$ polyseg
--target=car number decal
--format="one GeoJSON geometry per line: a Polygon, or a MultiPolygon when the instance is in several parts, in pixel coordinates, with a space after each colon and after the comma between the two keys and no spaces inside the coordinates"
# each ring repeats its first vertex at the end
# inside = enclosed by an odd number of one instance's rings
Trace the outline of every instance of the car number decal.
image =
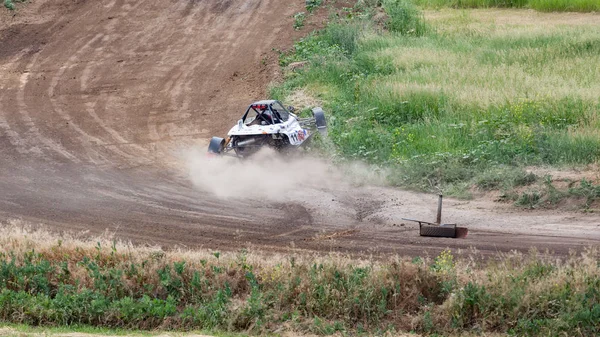
{"type": "Polygon", "coordinates": [[[301,141],[305,140],[306,132],[305,130],[299,130],[297,133],[297,137],[299,141],[301,141]]]}

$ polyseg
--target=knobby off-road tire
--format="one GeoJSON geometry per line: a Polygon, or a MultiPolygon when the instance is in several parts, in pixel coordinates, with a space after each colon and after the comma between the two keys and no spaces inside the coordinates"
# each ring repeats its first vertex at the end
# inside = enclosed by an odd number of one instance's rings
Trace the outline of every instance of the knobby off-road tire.
{"type": "Polygon", "coordinates": [[[223,151],[225,143],[225,139],[218,137],[212,137],[211,141],[210,141],[208,149],[208,153],[221,154],[223,151]]]}
{"type": "Polygon", "coordinates": [[[321,107],[317,107],[312,110],[316,125],[317,129],[321,134],[321,135],[326,136],[327,134],[327,123],[324,112],[321,107]]]}

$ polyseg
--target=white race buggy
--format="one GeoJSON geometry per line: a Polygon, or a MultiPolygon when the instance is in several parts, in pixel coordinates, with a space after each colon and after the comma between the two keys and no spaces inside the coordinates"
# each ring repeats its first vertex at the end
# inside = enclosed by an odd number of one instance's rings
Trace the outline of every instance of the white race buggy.
{"type": "Polygon", "coordinates": [[[293,112],[293,108],[286,109],[278,100],[264,100],[253,103],[249,106],[242,118],[238,121],[237,125],[231,128],[226,139],[214,136],[209,143],[208,152],[214,154],[232,155],[242,158],[247,157],[255,153],[264,146],[268,146],[280,151],[285,151],[305,145],[317,131],[326,136],[327,124],[323,110],[319,107],[312,109],[313,117],[307,118],[298,118],[293,112]]]}

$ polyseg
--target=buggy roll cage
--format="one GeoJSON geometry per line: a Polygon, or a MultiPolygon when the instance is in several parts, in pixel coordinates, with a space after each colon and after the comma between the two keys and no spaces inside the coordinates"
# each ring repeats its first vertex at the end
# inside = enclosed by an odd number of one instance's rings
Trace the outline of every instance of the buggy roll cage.
{"type": "MultiPolygon", "coordinates": [[[[285,122],[281,116],[280,112],[272,109],[272,105],[279,101],[262,101],[260,102],[256,102],[250,105],[246,111],[242,118],[243,123],[245,124],[249,113],[253,110],[257,113],[255,120],[257,119],[265,122],[271,125],[285,122]],[[268,110],[274,118],[268,118],[263,114],[268,110]]],[[[285,109],[281,103],[279,104],[281,108],[285,109]]],[[[285,112],[289,114],[288,110],[285,112]]]]}

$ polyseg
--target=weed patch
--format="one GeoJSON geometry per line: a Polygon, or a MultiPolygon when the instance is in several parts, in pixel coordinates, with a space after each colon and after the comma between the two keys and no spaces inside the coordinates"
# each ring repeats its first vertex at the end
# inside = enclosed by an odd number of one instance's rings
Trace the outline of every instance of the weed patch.
{"type": "Polygon", "coordinates": [[[600,198],[600,186],[593,183],[585,179],[577,182],[567,180],[568,187],[557,187],[555,182],[551,176],[547,175],[537,184],[530,186],[519,194],[513,194],[512,198],[517,206],[533,209],[534,208],[554,208],[569,199],[572,208],[587,210],[591,210],[591,208],[600,198]]]}
{"type": "Polygon", "coordinates": [[[299,12],[294,15],[294,21],[293,28],[296,30],[298,30],[304,27],[304,23],[306,19],[306,13],[302,12],[299,12]]]}

